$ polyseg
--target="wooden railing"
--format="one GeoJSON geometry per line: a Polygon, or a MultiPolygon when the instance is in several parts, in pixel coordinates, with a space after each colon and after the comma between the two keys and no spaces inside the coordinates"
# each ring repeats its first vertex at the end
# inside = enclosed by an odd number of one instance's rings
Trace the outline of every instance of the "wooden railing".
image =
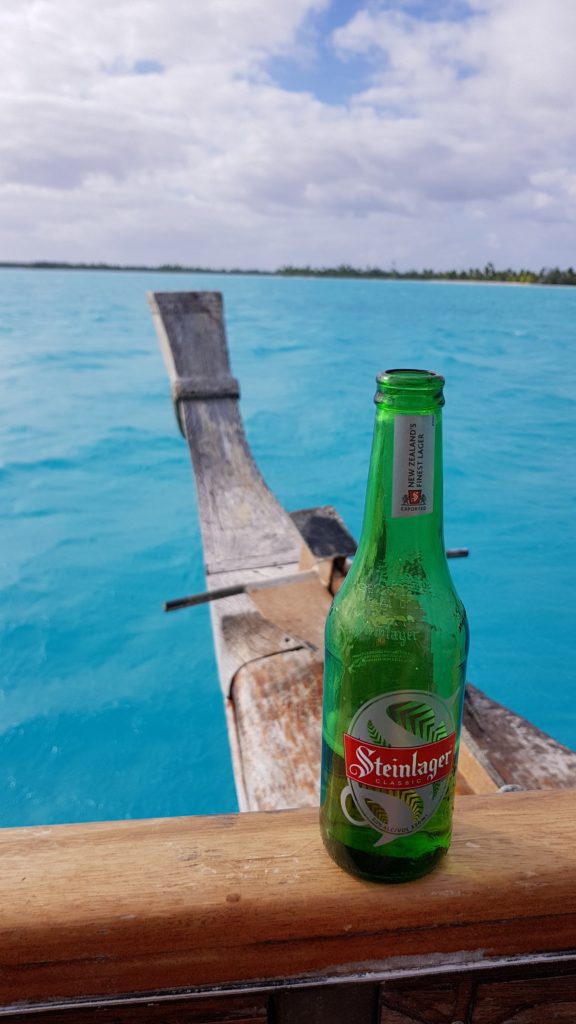
{"type": "Polygon", "coordinates": [[[253,1022],[380,1021],[384,1024],[457,1022],[539,1024],[576,1021],[576,790],[468,796],[457,800],[454,841],[448,857],[434,874],[405,886],[380,886],[353,879],[335,866],[322,849],[315,810],[5,830],[0,835],[0,1014],[22,1021],[37,1019],[42,1009],[51,1021],[253,1022]]]}

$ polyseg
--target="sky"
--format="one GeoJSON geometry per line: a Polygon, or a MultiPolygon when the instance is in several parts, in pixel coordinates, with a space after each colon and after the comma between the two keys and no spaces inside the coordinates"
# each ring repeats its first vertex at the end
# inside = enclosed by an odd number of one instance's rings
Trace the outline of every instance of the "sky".
{"type": "Polygon", "coordinates": [[[273,269],[286,265],[464,268],[492,262],[498,267],[576,266],[576,0],[97,0],[2,0],[0,15],[0,260],[54,260],[273,269]]]}

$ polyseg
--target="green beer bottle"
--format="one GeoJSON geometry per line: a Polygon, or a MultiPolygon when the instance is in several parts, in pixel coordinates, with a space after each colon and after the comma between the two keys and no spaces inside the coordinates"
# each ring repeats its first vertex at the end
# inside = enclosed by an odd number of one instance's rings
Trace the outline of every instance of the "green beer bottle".
{"type": "Polygon", "coordinates": [[[348,871],[373,881],[398,882],[414,879],[432,870],[449,846],[469,632],[465,612],[451,581],[443,540],[442,428],[443,378],[433,372],[411,369],[394,369],[377,376],[376,417],[363,525],[359,547],[346,580],[334,599],[326,624],[321,795],[321,828],[325,847],[336,862],[348,871]]]}

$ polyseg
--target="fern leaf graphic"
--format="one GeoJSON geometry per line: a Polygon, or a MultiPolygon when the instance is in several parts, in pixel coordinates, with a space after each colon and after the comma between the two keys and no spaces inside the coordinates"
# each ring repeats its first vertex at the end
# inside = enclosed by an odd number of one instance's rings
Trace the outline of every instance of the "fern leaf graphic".
{"type": "Polygon", "coordinates": [[[367,729],[370,740],[377,745],[382,746],[389,747],[390,745],[381,734],[375,726],[372,720],[368,720],[367,729]]]}
{"type": "Polygon", "coordinates": [[[392,705],[388,709],[388,714],[393,720],[407,731],[421,738],[426,742],[432,742],[435,737],[435,715],[433,709],[425,703],[416,701],[409,701],[392,705]]]}
{"type": "Polygon", "coordinates": [[[434,735],[434,739],[435,741],[443,739],[447,737],[448,733],[446,726],[443,720],[436,729],[434,735]]]}
{"type": "Polygon", "coordinates": [[[437,780],[433,782],[432,787],[432,799],[434,800],[436,797],[441,784],[441,780],[437,780]]]}
{"type": "Polygon", "coordinates": [[[366,805],[375,817],[380,821],[382,825],[387,826],[388,822],[388,814],[377,802],[366,798],[366,805]]]}
{"type": "Polygon", "coordinates": [[[411,809],[415,824],[419,820],[422,815],[424,808],[423,798],[414,791],[406,790],[400,790],[402,791],[397,791],[392,794],[401,800],[411,809]]]}

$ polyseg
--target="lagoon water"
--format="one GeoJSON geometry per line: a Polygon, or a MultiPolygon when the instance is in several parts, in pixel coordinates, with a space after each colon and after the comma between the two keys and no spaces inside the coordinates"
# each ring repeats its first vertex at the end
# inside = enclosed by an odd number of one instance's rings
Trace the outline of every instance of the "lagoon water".
{"type": "Polygon", "coordinates": [[[136,273],[3,270],[0,275],[0,493],[1,539],[0,822],[1,826],[229,811],[236,805],[207,609],[163,615],[162,601],[203,588],[202,554],[188,454],[176,428],[164,370],[146,303],[146,290],[220,289],[224,294],[232,368],[242,385],[241,408],[251,449],[270,487],[289,510],[327,502],[335,505],[353,533],[359,533],[372,430],[374,374],[390,366],[423,366],[445,374],[445,497],[447,546],[469,546],[470,558],[450,563],[471,622],[470,681],[571,746],[576,747],[574,684],[574,605],[576,481],[573,465],[576,436],[576,289],[136,273]]]}

